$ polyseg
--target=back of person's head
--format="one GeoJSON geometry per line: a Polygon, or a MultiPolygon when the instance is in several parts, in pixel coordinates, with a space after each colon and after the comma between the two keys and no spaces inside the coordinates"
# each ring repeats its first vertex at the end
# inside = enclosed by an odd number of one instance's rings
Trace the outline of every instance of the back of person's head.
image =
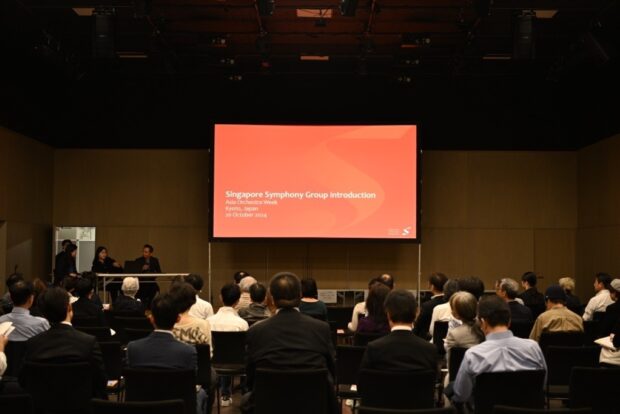
{"type": "Polygon", "coordinates": [[[476,300],[480,299],[484,292],[484,284],[480,278],[473,276],[468,277],[460,278],[458,283],[459,285],[459,290],[468,292],[475,296],[476,300]]]}
{"type": "Polygon", "coordinates": [[[318,299],[318,290],[316,282],[313,278],[303,278],[301,281],[301,289],[303,298],[311,298],[318,299]]]}
{"type": "Polygon", "coordinates": [[[230,307],[235,305],[239,300],[241,293],[240,289],[238,285],[234,283],[228,283],[221,287],[221,292],[222,301],[224,305],[230,307]]]}
{"type": "Polygon", "coordinates": [[[233,276],[233,278],[236,284],[239,284],[242,279],[251,275],[247,272],[245,271],[237,271],[233,276]]]}
{"type": "Polygon", "coordinates": [[[78,280],[77,277],[69,276],[65,276],[62,281],[62,285],[67,292],[72,292],[76,289],[78,280]]]}
{"type": "Polygon", "coordinates": [[[50,324],[59,323],[66,320],[69,306],[69,294],[65,289],[58,287],[50,287],[40,296],[39,305],[43,314],[50,324]]]}
{"type": "Polygon", "coordinates": [[[386,274],[382,274],[379,278],[380,281],[391,290],[394,288],[394,284],[395,284],[394,278],[392,275],[385,273],[386,274]]]}
{"type": "Polygon", "coordinates": [[[8,276],[7,277],[5,282],[8,289],[9,288],[10,290],[11,285],[19,281],[24,281],[24,276],[20,273],[15,273],[17,272],[13,273],[8,276]]]}
{"type": "Polygon", "coordinates": [[[204,285],[204,282],[202,276],[198,274],[190,274],[185,277],[185,281],[191,285],[197,292],[201,291],[204,285]]]}
{"type": "Polygon", "coordinates": [[[184,313],[190,309],[196,302],[196,290],[189,283],[183,282],[175,282],[171,287],[169,293],[172,297],[178,306],[179,313],[184,313]]]}
{"type": "Polygon", "coordinates": [[[138,292],[139,288],[139,279],[135,277],[125,277],[122,282],[122,284],[121,289],[124,294],[129,296],[133,296],[138,292]]]}
{"type": "Polygon", "coordinates": [[[609,290],[611,282],[613,279],[609,274],[602,272],[600,272],[596,274],[596,281],[604,286],[604,290],[605,289],[609,290]]]}
{"type": "Polygon", "coordinates": [[[253,277],[251,276],[247,276],[242,279],[241,280],[238,285],[242,293],[248,293],[250,288],[253,284],[257,283],[257,280],[253,277]]]}
{"type": "Polygon", "coordinates": [[[575,281],[573,278],[569,277],[564,277],[559,279],[559,284],[565,291],[568,294],[572,293],[575,289],[575,281]]]}
{"type": "Polygon", "coordinates": [[[366,308],[368,312],[368,316],[378,323],[387,323],[387,316],[385,308],[385,301],[388,294],[390,293],[390,289],[386,286],[382,284],[374,285],[370,290],[368,296],[366,300],[366,308]]]}
{"type": "Polygon", "coordinates": [[[267,291],[266,287],[262,284],[260,283],[256,283],[251,286],[249,291],[252,303],[263,303],[265,300],[267,291]]]}
{"type": "Polygon", "coordinates": [[[412,324],[415,319],[417,308],[417,303],[413,294],[407,290],[397,289],[388,293],[384,303],[384,307],[389,319],[393,323],[412,324]]]}
{"type": "Polygon", "coordinates": [[[10,286],[9,291],[10,297],[12,302],[14,306],[23,306],[27,304],[30,298],[34,296],[34,292],[33,283],[21,280],[14,283],[10,286]]]}
{"type": "Polygon", "coordinates": [[[92,292],[93,288],[91,281],[88,279],[80,278],[77,282],[75,289],[75,292],[78,297],[88,297],[88,295],[92,292]]]}
{"type": "Polygon", "coordinates": [[[448,279],[446,275],[442,273],[437,272],[430,274],[429,280],[429,284],[433,286],[437,291],[442,292],[443,292],[444,286],[448,279]]]}
{"type": "Polygon", "coordinates": [[[143,247],[143,249],[148,249],[150,253],[153,253],[154,252],[154,248],[153,246],[149,244],[145,244],[143,247]]]}
{"type": "Polygon", "coordinates": [[[459,280],[457,279],[448,279],[444,285],[443,290],[444,296],[444,300],[449,300],[453,294],[459,291],[459,280]]]}
{"type": "Polygon", "coordinates": [[[537,277],[536,273],[529,271],[523,274],[521,278],[522,282],[526,282],[530,287],[535,287],[537,283],[537,277]]]}
{"type": "Polygon", "coordinates": [[[453,294],[449,301],[453,316],[466,324],[471,324],[476,320],[478,302],[473,294],[465,291],[461,291],[453,294]]]}
{"type": "Polygon", "coordinates": [[[563,288],[559,285],[551,285],[546,289],[545,294],[545,300],[554,304],[566,304],[566,293],[563,288]]]}
{"type": "Polygon", "coordinates": [[[66,246],[65,251],[69,254],[70,254],[78,249],[77,245],[72,243],[66,246]]]}
{"type": "Polygon", "coordinates": [[[489,327],[508,326],[510,322],[510,310],[508,304],[498,296],[494,295],[488,295],[481,298],[478,304],[478,318],[486,323],[489,327]]]}
{"type": "Polygon", "coordinates": [[[66,247],[71,244],[73,244],[72,240],[70,239],[66,239],[61,242],[61,248],[62,250],[66,250],[66,247]]]}
{"type": "Polygon", "coordinates": [[[504,292],[509,299],[514,300],[518,296],[519,290],[519,286],[518,282],[513,279],[509,278],[504,278],[500,280],[499,289],[504,292]]]}
{"type": "Polygon", "coordinates": [[[288,309],[298,307],[301,299],[301,284],[299,278],[294,273],[286,272],[280,272],[273,276],[271,280],[269,289],[275,305],[278,308],[288,309]]]}
{"type": "Polygon", "coordinates": [[[152,320],[157,329],[170,330],[173,328],[178,319],[179,314],[178,307],[173,296],[169,294],[162,294],[164,295],[159,295],[154,298],[151,304],[151,308],[152,320]]]}
{"type": "Polygon", "coordinates": [[[48,287],[48,284],[40,278],[36,277],[33,281],[33,288],[35,296],[37,296],[44,292],[48,287]]]}

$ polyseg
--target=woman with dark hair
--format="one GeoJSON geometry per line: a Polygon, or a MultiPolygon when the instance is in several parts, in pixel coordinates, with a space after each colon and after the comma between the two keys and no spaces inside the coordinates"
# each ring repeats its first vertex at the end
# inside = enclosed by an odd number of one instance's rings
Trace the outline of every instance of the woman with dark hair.
{"type": "Polygon", "coordinates": [[[196,318],[189,315],[189,311],[192,305],[196,303],[196,290],[189,284],[185,282],[174,282],[171,287],[169,292],[178,306],[180,318],[173,328],[173,335],[180,341],[191,345],[200,344],[207,344],[211,345],[211,330],[209,322],[203,319],[196,318]]]}
{"type": "Polygon", "coordinates": [[[33,304],[30,309],[30,314],[33,316],[44,317],[39,305],[39,299],[48,288],[48,284],[38,277],[33,280],[33,284],[34,296],[33,304]]]}
{"type": "Polygon", "coordinates": [[[301,282],[302,299],[299,308],[300,312],[321,320],[327,321],[327,308],[324,302],[318,299],[318,288],[315,280],[311,278],[303,278],[301,282]]]}
{"type": "Polygon", "coordinates": [[[57,266],[54,270],[54,285],[60,286],[63,280],[67,276],[71,276],[76,277],[78,273],[76,265],[77,245],[71,243],[66,246],[65,250],[65,254],[59,257],[57,264],[57,266]]]}
{"type": "Polygon", "coordinates": [[[388,323],[387,316],[384,305],[385,300],[390,291],[388,287],[382,284],[376,284],[371,288],[366,301],[367,316],[361,317],[359,319],[357,330],[356,332],[363,333],[373,333],[386,334],[390,332],[390,328],[388,323]]]}
{"type": "Polygon", "coordinates": [[[96,250],[94,258],[92,262],[92,266],[91,271],[97,273],[122,273],[123,270],[119,263],[108,255],[108,249],[104,246],[99,246],[96,250]]]}

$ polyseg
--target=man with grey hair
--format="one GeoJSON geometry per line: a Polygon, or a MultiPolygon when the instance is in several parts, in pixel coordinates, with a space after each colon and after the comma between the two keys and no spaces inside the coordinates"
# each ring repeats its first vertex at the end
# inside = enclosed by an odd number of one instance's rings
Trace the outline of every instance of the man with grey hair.
{"type": "Polygon", "coordinates": [[[241,295],[239,301],[235,307],[237,311],[241,309],[246,308],[252,303],[251,297],[249,291],[251,286],[258,282],[257,280],[251,276],[247,276],[241,279],[239,283],[239,287],[241,291],[241,295]]]}
{"type": "Polygon", "coordinates": [[[139,289],[139,280],[135,277],[125,277],[122,282],[121,291],[122,292],[116,299],[112,308],[114,312],[126,313],[129,314],[144,315],[144,306],[140,299],[136,299],[136,295],[139,289]]]}
{"type": "Polygon", "coordinates": [[[511,314],[511,321],[532,322],[533,320],[533,316],[530,309],[517,301],[517,297],[519,293],[519,283],[513,279],[507,278],[503,278],[497,283],[496,290],[496,294],[508,304],[511,314]]]}

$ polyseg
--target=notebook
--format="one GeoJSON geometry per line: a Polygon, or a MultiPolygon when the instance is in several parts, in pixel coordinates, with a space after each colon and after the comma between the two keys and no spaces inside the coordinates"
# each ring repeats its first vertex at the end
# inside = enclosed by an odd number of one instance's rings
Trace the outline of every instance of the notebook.
{"type": "Polygon", "coordinates": [[[8,337],[15,328],[12,326],[12,322],[8,321],[7,321],[0,324],[0,335],[3,336],[8,337]]]}

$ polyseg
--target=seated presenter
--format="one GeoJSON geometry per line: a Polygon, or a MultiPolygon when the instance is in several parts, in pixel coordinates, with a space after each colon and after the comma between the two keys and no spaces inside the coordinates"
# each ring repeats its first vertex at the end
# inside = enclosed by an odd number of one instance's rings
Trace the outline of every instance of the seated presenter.
{"type": "MultiPolygon", "coordinates": [[[[162,273],[159,261],[153,254],[154,249],[152,245],[146,243],[143,247],[143,255],[135,260],[136,264],[140,267],[142,273],[162,273]]],[[[146,308],[150,310],[150,305],[152,300],[160,290],[155,278],[141,278],[140,288],[136,296],[140,299],[146,308]]]]}

